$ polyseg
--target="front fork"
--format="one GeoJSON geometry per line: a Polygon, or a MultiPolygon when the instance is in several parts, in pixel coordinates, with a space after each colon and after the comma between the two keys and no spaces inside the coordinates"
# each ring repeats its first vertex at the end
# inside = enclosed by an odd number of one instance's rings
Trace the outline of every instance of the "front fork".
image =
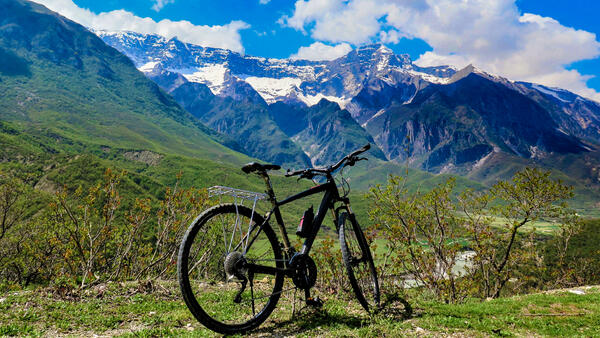
{"type": "Polygon", "coordinates": [[[340,198],[339,202],[343,203],[342,204],[342,205],[334,209],[335,208],[330,209],[332,210],[333,219],[335,224],[334,224],[336,231],[336,235],[339,231],[339,214],[341,210],[343,210],[347,211],[349,217],[353,215],[353,213],[348,197],[343,197],[345,198],[340,198]]]}

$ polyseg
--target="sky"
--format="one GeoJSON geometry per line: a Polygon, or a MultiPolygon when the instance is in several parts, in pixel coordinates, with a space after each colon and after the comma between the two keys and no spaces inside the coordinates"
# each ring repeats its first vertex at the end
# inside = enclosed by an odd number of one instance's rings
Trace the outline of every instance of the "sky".
{"type": "Polygon", "coordinates": [[[533,82],[567,89],[600,102],[600,21],[596,18],[600,10],[600,1],[593,0],[309,0],[110,0],[34,0],[73,20],[93,29],[124,30],[158,34],[198,45],[224,48],[250,55],[277,58],[298,58],[315,60],[332,59],[342,56],[354,48],[371,43],[383,43],[399,54],[408,54],[416,64],[421,66],[452,65],[460,68],[472,64],[485,71],[515,80],[533,82]]]}

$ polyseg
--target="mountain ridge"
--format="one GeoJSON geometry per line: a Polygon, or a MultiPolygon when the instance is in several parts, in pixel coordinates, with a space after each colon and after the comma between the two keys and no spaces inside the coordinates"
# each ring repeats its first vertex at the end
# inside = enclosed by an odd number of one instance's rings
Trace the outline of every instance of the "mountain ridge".
{"type": "MultiPolygon", "coordinates": [[[[175,38],[168,39],[155,35],[146,35],[133,32],[121,33],[95,31],[103,40],[129,56],[140,70],[170,92],[185,82],[205,83],[215,96],[252,101],[261,106],[285,105],[292,114],[308,109],[324,99],[335,103],[350,114],[384,152],[385,159],[404,162],[407,146],[406,133],[396,136],[388,135],[391,130],[376,122],[387,116],[394,125],[406,120],[406,111],[435,88],[438,92],[435,106],[429,106],[427,114],[433,116],[446,114],[437,122],[455,120],[456,127],[465,131],[458,142],[450,142],[453,138],[449,129],[435,135],[430,132],[438,128],[434,125],[427,125],[424,141],[428,146],[408,158],[411,166],[433,172],[452,172],[465,175],[477,165],[482,166],[493,149],[524,158],[534,164],[536,158],[552,156],[556,154],[595,151],[600,141],[600,104],[564,90],[523,82],[513,81],[486,72],[470,65],[460,70],[450,66],[422,67],[414,65],[407,54],[398,55],[382,44],[362,46],[334,60],[326,61],[314,61],[293,59],[272,59],[243,55],[222,49],[197,46],[183,43],[175,38]],[[484,131],[471,128],[468,121],[456,117],[458,111],[467,111],[478,120],[485,121],[486,137],[479,135],[484,131]],[[452,91],[469,82],[477,82],[469,86],[474,91],[481,87],[489,88],[464,100],[452,97],[465,91],[452,91]],[[442,92],[446,100],[463,102],[450,110],[440,98],[442,92]],[[530,131],[538,130],[533,138],[520,124],[531,125],[530,131]],[[496,97],[498,102],[492,103],[485,97],[496,97]]],[[[297,137],[293,140],[309,155],[309,139],[302,140],[297,137]]],[[[279,121],[294,119],[280,116],[279,121]]],[[[185,107],[185,97],[178,101],[185,107]]]]}

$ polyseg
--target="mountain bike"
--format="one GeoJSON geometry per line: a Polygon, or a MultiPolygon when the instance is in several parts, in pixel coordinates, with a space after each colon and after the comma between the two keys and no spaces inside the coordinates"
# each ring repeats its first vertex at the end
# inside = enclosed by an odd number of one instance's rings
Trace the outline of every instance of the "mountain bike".
{"type": "Polygon", "coordinates": [[[220,204],[205,211],[192,222],[184,236],[179,249],[177,270],[179,282],[185,303],[196,319],[211,330],[225,334],[242,333],[255,328],[265,321],[275,308],[283,290],[284,278],[291,278],[294,288],[304,290],[306,305],[319,306],[323,303],[311,297],[310,290],[317,281],[317,266],[309,254],[327,212],[331,211],[335,222],[343,260],[351,286],[359,302],[366,311],[373,311],[379,307],[379,286],[376,271],[368,244],[351,208],[347,193],[340,194],[333,174],[366,158],[357,156],[371,148],[368,144],[346,156],[336,164],[325,168],[311,168],[286,172],[284,176],[311,179],[320,179],[322,183],[280,201],[276,199],[267,171],[280,169],[280,165],[250,163],[241,168],[246,174],[255,173],[263,179],[266,185],[266,194],[257,193],[225,187],[212,187],[219,193],[229,192],[238,198],[246,198],[254,201],[252,208],[236,203],[220,204]],[[280,210],[281,206],[317,193],[324,193],[316,215],[312,211],[312,206],[304,213],[296,234],[305,239],[299,252],[291,245],[280,210]],[[255,209],[257,200],[262,198],[269,200],[272,210],[261,216],[255,209]],[[280,242],[270,224],[273,216],[280,232],[280,242]]]}

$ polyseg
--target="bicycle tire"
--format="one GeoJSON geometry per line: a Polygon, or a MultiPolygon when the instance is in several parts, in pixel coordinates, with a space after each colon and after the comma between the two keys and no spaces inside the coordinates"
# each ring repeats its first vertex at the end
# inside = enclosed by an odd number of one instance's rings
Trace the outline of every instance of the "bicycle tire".
{"type": "Polygon", "coordinates": [[[379,307],[380,299],[379,286],[377,274],[368,244],[361,229],[355,219],[354,215],[343,212],[338,215],[338,228],[339,238],[343,261],[346,268],[350,283],[357,298],[362,307],[368,312],[375,310],[379,307]]]}
{"type": "MultiPolygon", "coordinates": [[[[250,299],[247,295],[248,287],[241,295],[242,300],[237,304],[231,295],[238,292],[235,282],[229,282],[232,277],[226,273],[228,259],[238,259],[242,256],[248,260],[272,261],[270,265],[279,268],[284,268],[282,254],[275,234],[269,224],[265,223],[260,230],[257,225],[252,233],[261,237],[251,245],[247,252],[240,250],[231,250],[235,241],[237,249],[245,240],[236,241],[238,222],[240,216],[250,224],[259,225],[263,223],[263,217],[246,207],[233,204],[222,204],[206,210],[192,222],[182,240],[179,251],[177,267],[179,283],[185,303],[196,319],[206,327],[218,333],[227,334],[243,333],[257,327],[266,320],[277,305],[283,285],[284,273],[276,273],[273,279],[262,280],[260,284],[265,291],[263,297],[254,298],[254,291],[252,287],[250,299]],[[219,249],[221,240],[218,235],[220,218],[223,231],[223,250],[219,249]],[[259,311],[255,313],[255,300],[266,300],[259,311]],[[235,218],[235,225],[231,234],[227,233],[232,218],[235,218]],[[240,307],[251,302],[252,314],[240,307]],[[231,319],[238,313],[246,317],[242,319],[231,319]],[[230,235],[232,240],[227,243],[230,235]],[[251,252],[252,250],[265,252],[251,252]],[[264,256],[252,256],[255,254],[264,256]]],[[[239,226],[240,238],[245,238],[242,230],[244,226],[239,226]]],[[[246,279],[251,280],[246,270],[246,279]]],[[[236,273],[235,278],[239,277],[236,273]]]]}

